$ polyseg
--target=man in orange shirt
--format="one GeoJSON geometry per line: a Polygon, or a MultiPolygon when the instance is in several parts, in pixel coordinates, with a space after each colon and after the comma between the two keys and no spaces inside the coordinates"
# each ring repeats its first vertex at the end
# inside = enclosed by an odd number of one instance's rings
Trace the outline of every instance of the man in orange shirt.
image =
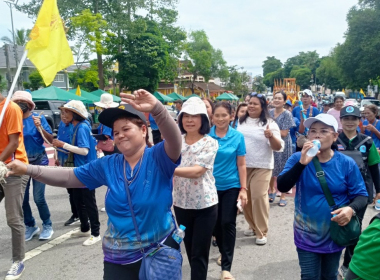
{"type": "MultiPolygon", "coordinates": [[[[25,258],[25,228],[23,218],[23,211],[22,207],[26,183],[29,177],[11,176],[6,178],[6,182],[0,182],[0,202],[4,199],[7,223],[11,229],[12,237],[12,257],[13,263],[5,278],[6,279],[19,279],[24,269],[23,259],[25,258]]],[[[18,105],[11,101],[6,109],[3,122],[0,128],[0,161],[7,163],[15,159],[28,163],[23,137],[23,132],[22,111],[18,105]]],[[[5,99],[0,93],[0,115],[5,105],[5,99]]]]}

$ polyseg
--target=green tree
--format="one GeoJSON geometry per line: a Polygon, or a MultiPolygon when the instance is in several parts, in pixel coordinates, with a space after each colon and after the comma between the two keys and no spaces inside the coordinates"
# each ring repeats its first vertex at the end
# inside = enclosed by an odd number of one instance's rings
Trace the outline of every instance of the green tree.
{"type": "Polygon", "coordinates": [[[1,93],[1,92],[6,90],[8,88],[5,76],[0,75],[0,95],[1,93]]]}
{"type": "Polygon", "coordinates": [[[94,60],[90,61],[90,66],[87,68],[82,67],[77,69],[74,73],[69,73],[69,81],[73,88],[75,88],[79,85],[82,89],[90,92],[96,90],[99,86],[98,82],[99,80],[97,64],[97,60],[94,60]]]}
{"type": "Polygon", "coordinates": [[[253,78],[252,91],[260,93],[265,92],[267,91],[267,87],[264,83],[264,78],[260,75],[258,75],[253,78]]]}
{"type": "Polygon", "coordinates": [[[266,74],[263,79],[263,83],[267,86],[273,88],[274,84],[274,80],[277,79],[277,80],[285,78],[284,71],[285,73],[285,69],[283,68],[281,68],[273,72],[266,74]]]}
{"type": "Polygon", "coordinates": [[[29,80],[29,82],[24,83],[24,88],[29,89],[32,91],[37,90],[42,87],[45,87],[45,85],[42,77],[38,71],[34,71],[30,73],[28,78],[29,80]]]}
{"type": "Polygon", "coordinates": [[[285,62],[284,67],[284,77],[286,78],[290,77],[291,74],[290,74],[293,69],[294,66],[304,67],[309,68],[314,75],[316,74],[316,70],[319,66],[320,62],[319,54],[315,51],[311,51],[307,52],[301,52],[296,56],[290,58],[285,62]]]}
{"type": "MultiPolygon", "coordinates": [[[[20,46],[24,46],[29,40],[30,29],[26,29],[22,28],[20,29],[16,29],[15,34],[15,41],[16,45],[20,46]]],[[[13,44],[13,33],[10,29],[9,32],[11,33],[11,37],[5,36],[4,35],[1,39],[4,43],[9,44],[13,44]]]]}
{"type": "Polygon", "coordinates": [[[250,93],[251,91],[252,90],[248,87],[248,83],[250,78],[246,71],[243,71],[239,72],[238,69],[239,69],[236,65],[234,66],[230,66],[229,69],[229,76],[227,81],[225,85],[225,88],[230,91],[234,92],[234,94],[241,97],[246,95],[250,93]]]}
{"type": "Polygon", "coordinates": [[[297,66],[293,66],[293,68],[290,74],[290,78],[296,78],[296,80],[297,84],[301,86],[301,88],[309,88],[310,84],[310,80],[311,78],[312,72],[309,68],[305,67],[297,66]]]}
{"type": "Polygon", "coordinates": [[[326,87],[335,90],[340,89],[342,88],[341,79],[341,71],[339,67],[337,66],[334,55],[333,51],[329,56],[321,58],[321,62],[319,68],[318,68],[316,73],[318,78],[321,83],[325,84],[326,87]]]}
{"type": "Polygon", "coordinates": [[[268,75],[266,74],[274,72],[276,71],[281,68],[282,68],[282,64],[283,65],[281,61],[273,56],[271,57],[268,56],[266,60],[264,61],[262,66],[263,70],[263,76],[268,75]]]}

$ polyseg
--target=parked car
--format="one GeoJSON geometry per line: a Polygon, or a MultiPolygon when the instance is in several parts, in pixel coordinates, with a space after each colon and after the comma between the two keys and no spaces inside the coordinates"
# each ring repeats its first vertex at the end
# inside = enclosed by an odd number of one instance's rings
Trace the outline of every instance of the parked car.
{"type": "MultiPolygon", "coordinates": [[[[66,102],[65,101],[53,100],[43,100],[39,101],[34,101],[34,102],[36,106],[34,112],[39,113],[39,115],[42,111],[50,127],[53,132],[57,132],[58,131],[58,127],[61,120],[59,107],[63,106],[66,102]]],[[[93,125],[93,117],[90,113],[88,119],[92,127],[93,125]]]]}
{"type": "Polygon", "coordinates": [[[363,99],[361,102],[360,107],[360,111],[363,111],[365,106],[370,105],[372,104],[377,106],[379,110],[379,114],[377,115],[380,115],[380,101],[376,99],[363,99]]]}

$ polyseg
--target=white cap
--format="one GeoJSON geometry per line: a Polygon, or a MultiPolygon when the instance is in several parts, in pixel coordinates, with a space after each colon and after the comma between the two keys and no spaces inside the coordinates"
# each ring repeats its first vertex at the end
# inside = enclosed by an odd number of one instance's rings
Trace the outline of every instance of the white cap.
{"type": "Polygon", "coordinates": [[[178,116],[179,117],[182,113],[186,113],[190,115],[194,115],[203,114],[208,118],[208,116],[206,106],[202,100],[198,97],[191,97],[185,102],[184,102],[181,110],[178,116]]]}
{"type": "Polygon", "coordinates": [[[89,118],[88,117],[88,113],[85,106],[82,101],[76,100],[72,100],[67,103],[63,105],[60,109],[64,109],[69,110],[76,113],[85,119],[89,118]]]}
{"type": "Polygon", "coordinates": [[[306,89],[302,91],[302,94],[306,94],[312,97],[313,97],[313,94],[311,90],[307,89],[306,89]]]}
{"type": "Polygon", "coordinates": [[[304,125],[306,128],[310,128],[313,123],[317,122],[321,122],[325,124],[334,128],[335,132],[338,132],[338,123],[336,119],[331,115],[322,113],[322,114],[317,115],[316,117],[312,117],[307,119],[304,121],[304,125]]]}
{"type": "Polygon", "coordinates": [[[113,98],[111,94],[107,93],[105,93],[101,95],[100,102],[94,102],[95,105],[102,108],[114,108],[119,106],[119,104],[115,102],[113,102],[113,98]]]}

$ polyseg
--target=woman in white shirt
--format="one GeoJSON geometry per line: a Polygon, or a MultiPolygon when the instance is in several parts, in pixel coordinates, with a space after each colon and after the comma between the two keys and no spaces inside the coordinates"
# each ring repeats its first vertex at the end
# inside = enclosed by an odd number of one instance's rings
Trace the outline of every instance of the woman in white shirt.
{"type": "Polygon", "coordinates": [[[265,245],[267,241],[269,206],[268,194],[269,184],[274,166],[274,162],[273,151],[282,151],[284,146],[284,142],[281,138],[280,129],[274,120],[270,118],[265,97],[263,94],[252,93],[250,98],[246,115],[240,118],[237,130],[241,132],[244,136],[246,147],[247,185],[247,192],[248,202],[244,210],[245,217],[256,238],[256,245],[265,245]]]}
{"type": "Polygon", "coordinates": [[[179,127],[182,133],[182,156],[181,163],[176,169],[174,173],[174,183],[173,202],[176,219],[178,224],[186,226],[184,242],[188,258],[191,268],[191,280],[206,280],[207,274],[209,255],[212,233],[217,219],[218,203],[218,199],[213,172],[213,168],[214,162],[218,148],[218,141],[207,135],[210,131],[210,124],[205,105],[201,99],[196,97],[192,97],[185,102],[178,117],[178,121],[179,127]]]}

